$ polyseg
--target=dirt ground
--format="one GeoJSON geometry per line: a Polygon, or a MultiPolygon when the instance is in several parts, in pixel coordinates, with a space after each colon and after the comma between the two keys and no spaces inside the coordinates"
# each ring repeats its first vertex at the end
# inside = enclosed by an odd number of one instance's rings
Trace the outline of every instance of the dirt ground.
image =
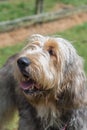
{"type": "Polygon", "coordinates": [[[19,43],[26,39],[28,36],[33,34],[36,33],[44,34],[44,35],[48,34],[52,34],[54,33],[63,31],[72,27],[78,25],[82,24],[83,22],[87,22],[87,13],[80,13],[80,14],[69,17],[62,19],[54,21],[47,23],[46,23],[35,25],[31,27],[17,29],[13,31],[10,32],[0,33],[0,47],[6,46],[19,43]]]}

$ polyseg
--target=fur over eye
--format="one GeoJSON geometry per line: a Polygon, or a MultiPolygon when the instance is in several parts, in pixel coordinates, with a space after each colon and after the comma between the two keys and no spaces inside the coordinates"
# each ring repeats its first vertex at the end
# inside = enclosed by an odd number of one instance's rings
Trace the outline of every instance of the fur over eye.
{"type": "Polygon", "coordinates": [[[53,49],[49,49],[48,51],[50,55],[51,56],[55,56],[55,53],[53,49]]]}

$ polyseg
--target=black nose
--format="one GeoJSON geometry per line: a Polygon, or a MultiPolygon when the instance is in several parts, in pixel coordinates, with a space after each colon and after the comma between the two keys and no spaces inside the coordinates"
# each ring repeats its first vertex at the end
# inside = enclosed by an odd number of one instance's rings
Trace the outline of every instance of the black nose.
{"type": "Polygon", "coordinates": [[[18,59],[17,62],[18,65],[20,69],[23,69],[30,65],[30,60],[26,57],[22,57],[18,59]]]}

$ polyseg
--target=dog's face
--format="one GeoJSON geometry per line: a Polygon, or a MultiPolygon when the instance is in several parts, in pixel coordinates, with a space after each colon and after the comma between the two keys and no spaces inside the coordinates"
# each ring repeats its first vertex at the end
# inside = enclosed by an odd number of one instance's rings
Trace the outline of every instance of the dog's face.
{"type": "Polygon", "coordinates": [[[77,55],[75,50],[69,42],[65,40],[60,38],[56,38],[44,37],[40,35],[34,35],[30,38],[29,43],[20,53],[16,61],[15,77],[16,77],[20,85],[20,88],[23,92],[29,99],[31,98],[35,100],[36,96],[39,96],[53,92],[54,98],[61,99],[62,103],[65,100],[67,100],[66,103],[69,99],[67,98],[70,98],[70,102],[72,98],[76,98],[74,97],[78,95],[77,93],[82,90],[82,84],[79,80],[80,80],[80,76],[82,79],[82,83],[83,81],[82,74],[84,72],[79,72],[80,67],[82,70],[82,62],[78,55],[77,55]],[[79,74],[77,82],[76,79],[78,74],[79,74]]]}
{"type": "Polygon", "coordinates": [[[32,95],[34,96],[43,93],[44,91],[48,91],[56,86],[57,86],[58,82],[58,78],[61,66],[60,63],[61,63],[60,60],[59,54],[58,48],[59,50],[57,42],[53,39],[49,39],[41,36],[38,37],[44,40],[42,41],[41,42],[39,38],[35,39],[35,41],[31,41],[22,51],[17,59],[17,78],[20,83],[21,88],[24,92],[24,93],[28,95],[32,95]]]}

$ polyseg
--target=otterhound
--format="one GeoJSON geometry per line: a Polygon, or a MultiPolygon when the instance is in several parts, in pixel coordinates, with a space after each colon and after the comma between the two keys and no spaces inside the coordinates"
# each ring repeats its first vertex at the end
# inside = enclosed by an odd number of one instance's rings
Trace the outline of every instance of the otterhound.
{"type": "MultiPolygon", "coordinates": [[[[36,111],[36,115],[34,115],[34,119],[41,124],[41,128],[37,128],[37,130],[41,129],[46,130],[50,129],[53,130],[86,130],[87,128],[87,111],[85,106],[86,102],[86,92],[85,94],[86,88],[86,80],[85,75],[83,69],[83,62],[81,58],[76,52],[76,51],[73,47],[67,40],[60,38],[49,37],[45,37],[37,34],[32,36],[29,40],[29,44],[22,50],[17,58],[15,68],[14,66],[15,76],[18,81],[20,87],[17,88],[17,93],[19,90],[19,93],[23,94],[27,101],[27,103],[29,102],[33,107],[36,111]]],[[[28,109],[26,106],[25,110],[25,114],[27,114],[27,117],[24,125],[28,128],[22,129],[25,130],[30,130],[28,129],[30,122],[28,119],[29,115],[27,113],[28,109]]],[[[21,116],[21,123],[23,119],[24,121],[24,116],[21,116]]],[[[35,120],[34,125],[36,122],[35,120]]]]}
{"type": "MultiPolygon", "coordinates": [[[[13,101],[13,106],[17,106],[18,107],[20,119],[19,120],[19,130],[87,130],[87,100],[86,96],[87,92],[86,87],[86,79],[83,68],[83,62],[82,58],[78,55],[76,51],[70,43],[66,40],[61,38],[47,37],[37,34],[34,35],[29,38],[28,43],[28,44],[15,58],[13,63],[11,63],[10,68],[10,75],[8,67],[5,67],[5,71],[7,69],[6,73],[4,74],[9,73],[8,78],[4,80],[3,82],[8,79],[9,84],[5,88],[6,90],[5,95],[9,92],[9,96],[5,96],[6,97],[5,102],[8,102],[8,100],[12,100],[11,105],[13,101]],[[9,85],[10,86],[11,91],[10,89],[9,91],[9,85]],[[14,72],[14,78],[13,75],[13,70],[14,72]],[[9,77],[13,77],[12,79],[9,77]]],[[[0,99],[2,102],[2,96],[0,99]]],[[[6,85],[3,85],[3,87],[6,86],[6,85]]]]}

